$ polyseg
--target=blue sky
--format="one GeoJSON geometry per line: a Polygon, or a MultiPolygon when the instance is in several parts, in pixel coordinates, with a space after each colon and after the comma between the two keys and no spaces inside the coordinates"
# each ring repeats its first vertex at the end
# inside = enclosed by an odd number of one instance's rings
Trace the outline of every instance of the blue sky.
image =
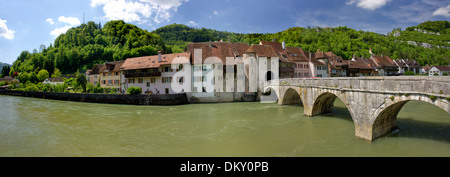
{"type": "Polygon", "coordinates": [[[199,28],[204,27],[224,31],[243,33],[270,33],[279,32],[292,27],[301,27],[314,26],[327,27],[346,26],[359,30],[370,31],[385,34],[396,28],[405,28],[430,20],[450,20],[450,0],[122,0],[0,0],[0,62],[12,64],[21,51],[27,50],[31,52],[42,44],[49,46],[59,34],[66,32],[70,27],[77,26],[83,23],[83,12],[86,21],[100,22],[104,24],[111,20],[123,20],[150,31],[169,24],[177,23],[199,28]]]}

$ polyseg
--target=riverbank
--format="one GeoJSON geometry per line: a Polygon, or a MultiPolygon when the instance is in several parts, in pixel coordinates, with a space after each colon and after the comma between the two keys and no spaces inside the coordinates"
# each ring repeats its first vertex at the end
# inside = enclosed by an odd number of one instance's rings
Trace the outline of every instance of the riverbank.
{"type": "Polygon", "coordinates": [[[181,94],[159,95],[136,95],[114,94],[102,94],[80,93],[65,93],[43,92],[21,91],[4,90],[0,90],[0,94],[5,95],[17,96],[38,98],[58,100],[72,101],[81,102],[96,103],[117,104],[140,105],[177,105],[190,104],[185,93],[181,94]]]}

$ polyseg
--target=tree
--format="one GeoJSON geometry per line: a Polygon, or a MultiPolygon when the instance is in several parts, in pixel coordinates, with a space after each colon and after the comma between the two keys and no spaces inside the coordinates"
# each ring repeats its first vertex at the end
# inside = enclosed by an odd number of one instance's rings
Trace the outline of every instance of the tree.
{"type": "Polygon", "coordinates": [[[36,73],[34,72],[30,72],[28,75],[29,81],[31,81],[31,83],[35,83],[39,82],[39,80],[36,73]]]}
{"type": "Polygon", "coordinates": [[[49,72],[47,70],[43,69],[41,70],[40,70],[37,76],[39,81],[39,82],[43,82],[46,78],[49,78],[49,72]]]}
{"type": "Polygon", "coordinates": [[[25,72],[21,72],[19,75],[19,79],[21,83],[26,83],[29,79],[29,75],[28,77],[29,74],[25,72]]]}
{"type": "Polygon", "coordinates": [[[56,68],[54,72],[51,76],[53,78],[57,78],[61,77],[62,74],[58,68],[56,68]]]}
{"type": "Polygon", "coordinates": [[[86,92],[86,88],[87,82],[86,75],[81,73],[77,72],[76,77],[76,81],[78,85],[82,87],[84,92],[86,92]]]}
{"type": "Polygon", "coordinates": [[[11,69],[9,65],[4,65],[6,66],[3,66],[1,71],[0,78],[2,78],[6,76],[10,76],[10,71],[11,69]]]}

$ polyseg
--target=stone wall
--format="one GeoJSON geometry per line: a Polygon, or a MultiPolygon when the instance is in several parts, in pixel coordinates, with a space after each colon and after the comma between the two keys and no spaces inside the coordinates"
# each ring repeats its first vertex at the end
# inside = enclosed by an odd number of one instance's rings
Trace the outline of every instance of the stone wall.
{"type": "Polygon", "coordinates": [[[0,94],[18,96],[49,99],[69,101],[85,102],[96,103],[119,104],[144,105],[180,105],[189,103],[186,94],[155,95],[135,95],[113,94],[93,94],[81,93],[83,94],[75,93],[64,93],[42,92],[13,91],[5,90],[7,91],[0,91],[0,94]]]}

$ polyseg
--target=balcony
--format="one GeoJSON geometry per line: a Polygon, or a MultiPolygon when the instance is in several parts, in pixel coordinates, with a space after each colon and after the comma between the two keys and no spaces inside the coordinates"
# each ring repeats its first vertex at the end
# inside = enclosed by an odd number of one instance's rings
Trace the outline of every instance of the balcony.
{"type": "Polygon", "coordinates": [[[142,73],[129,73],[125,74],[125,77],[128,78],[143,77],[161,77],[161,72],[146,72],[142,73]]]}
{"type": "Polygon", "coordinates": [[[280,73],[294,73],[294,67],[280,67],[279,70],[280,73]]]}

